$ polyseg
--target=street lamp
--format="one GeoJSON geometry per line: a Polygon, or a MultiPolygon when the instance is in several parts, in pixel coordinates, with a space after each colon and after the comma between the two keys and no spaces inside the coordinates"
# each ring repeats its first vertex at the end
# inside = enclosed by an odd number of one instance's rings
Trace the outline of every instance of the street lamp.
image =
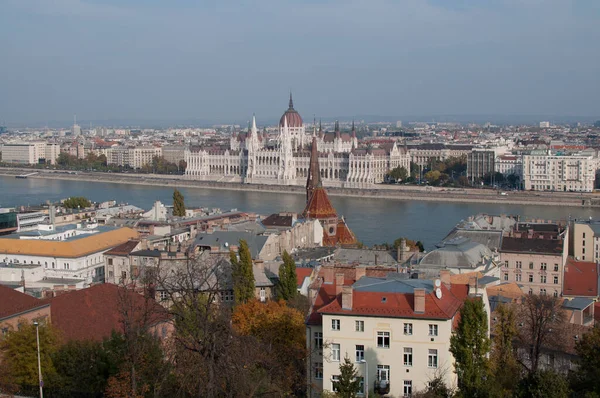
{"type": "Polygon", "coordinates": [[[43,383],[41,369],[40,349],[39,334],[39,324],[37,321],[32,324],[36,327],[37,352],[38,370],[40,398],[43,398],[43,383]]]}
{"type": "Polygon", "coordinates": [[[363,386],[365,390],[365,397],[368,398],[369,394],[368,374],[368,364],[366,360],[364,359],[363,359],[359,362],[365,365],[365,377],[364,386],[363,386]]]}

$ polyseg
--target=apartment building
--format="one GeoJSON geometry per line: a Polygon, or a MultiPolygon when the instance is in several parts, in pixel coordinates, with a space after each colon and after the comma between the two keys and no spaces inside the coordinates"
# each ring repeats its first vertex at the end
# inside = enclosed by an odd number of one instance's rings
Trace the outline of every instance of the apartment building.
{"type": "Polygon", "coordinates": [[[495,171],[500,173],[505,176],[514,175],[521,177],[522,175],[522,170],[523,160],[521,155],[502,155],[495,158],[495,171]]]}
{"type": "Polygon", "coordinates": [[[151,147],[120,148],[111,148],[106,150],[107,162],[108,164],[112,164],[123,167],[130,167],[135,169],[139,169],[148,164],[150,164],[155,156],[162,156],[162,151],[160,147],[156,147],[151,146],[151,147]]]}
{"type": "Polygon", "coordinates": [[[480,179],[495,172],[495,161],[496,155],[494,150],[482,149],[474,148],[467,156],[467,177],[470,179],[480,179]]]}
{"type": "MultiPolygon", "coordinates": [[[[307,320],[307,344],[311,354],[308,365],[310,397],[319,396],[322,391],[334,391],[333,382],[339,378],[339,367],[346,356],[353,361],[360,377],[362,394],[367,390],[383,395],[398,397],[410,397],[413,393],[426,389],[430,380],[440,375],[447,386],[456,386],[456,375],[454,371],[454,360],[450,351],[450,338],[463,302],[470,292],[469,285],[451,285],[448,272],[442,280],[410,279],[408,274],[389,273],[385,276],[362,276],[355,283],[343,273],[336,273],[334,278],[326,275],[317,293],[312,312],[307,320]]],[[[481,289],[483,302],[488,306],[485,289],[481,289]]]]}
{"type": "Polygon", "coordinates": [[[585,261],[600,262],[600,222],[591,220],[587,221],[577,221],[573,222],[573,231],[572,238],[573,256],[578,260],[585,261]]]}
{"type": "Polygon", "coordinates": [[[592,192],[594,188],[596,166],[596,162],[591,155],[589,156],[577,155],[569,156],[545,154],[532,154],[523,156],[523,186],[525,190],[552,191],[585,192],[592,192]]]}
{"type": "Polygon", "coordinates": [[[55,164],[61,149],[58,144],[42,142],[24,142],[22,143],[7,143],[3,144],[0,150],[2,153],[2,162],[17,164],[33,164],[46,163],[55,164]]]}
{"type": "Polygon", "coordinates": [[[568,257],[568,229],[556,224],[542,223],[518,223],[508,236],[503,237],[500,252],[501,282],[515,282],[520,286],[524,293],[533,294],[551,295],[558,297],[562,291],[564,267],[568,257]]]}
{"type": "Polygon", "coordinates": [[[410,156],[410,160],[420,166],[425,166],[436,160],[445,160],[451,157],[458,157],[470,154],[474,146],[470,145],[449,145],[442,143],[425,143],[423,144],[407,146],[408,152],[410,156]]]}

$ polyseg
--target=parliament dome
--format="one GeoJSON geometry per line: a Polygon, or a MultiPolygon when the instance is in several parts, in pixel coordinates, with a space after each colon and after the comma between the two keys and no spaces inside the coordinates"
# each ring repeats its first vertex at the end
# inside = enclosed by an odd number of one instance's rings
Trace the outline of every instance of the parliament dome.
{"type": "Polygon", "coordinates": [[[287,123],[288,127],[292,127],[297,128],[303,126],[303,122],[302,118],[298,112],[294,109],[293,104],[292,94],[290,93],[289,107],[282,116],[279,123],[280,127],[284,127],[284,120],[287,119],[287,123]]]}

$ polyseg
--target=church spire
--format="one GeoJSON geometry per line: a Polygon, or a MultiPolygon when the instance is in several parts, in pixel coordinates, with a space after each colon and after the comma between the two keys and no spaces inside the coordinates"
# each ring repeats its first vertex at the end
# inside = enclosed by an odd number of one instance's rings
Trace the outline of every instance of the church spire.
{"type": "Polygon", "coordinates": [[[293,101],[291,89],[290,91],[289,107],[290,110],[294,108],[293,105],[293,101]]]}
{"type": "Polygon", "coordinates": [[[258,130],[257,129],[255,114],[253,112],[252,123],[251,130],[254,136],[255,133],[256,134],[258,130]]]}
{"type": "Polygon", "coordinates": [[[339,123],[336,119],[335,123],[335,127],[334,132],[335,130],[335,136],[336,138],[340,138],[341,136],[339,124],[339,123]]]}
{"type": "Polygon", "coordinates": [[[320,171],[318,159],[318,153],[316,137],[313,136],[312,139],[311,151],[309,171],[308,175],[306,188],[307,196],[307,204],[310,199],[315,188],[322,186],[320,178],[320,171]]]}

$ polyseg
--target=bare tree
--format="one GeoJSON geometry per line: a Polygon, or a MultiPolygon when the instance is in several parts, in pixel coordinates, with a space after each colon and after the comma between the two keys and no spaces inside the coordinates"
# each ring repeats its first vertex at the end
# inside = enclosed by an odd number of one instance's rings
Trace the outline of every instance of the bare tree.
{"type": "Polygon", "coordinates": [[[540,358],[544,350],[551,347],[554,351],[564,345],[563,339],[565,335],[563,332],[566,322],[566,316],[561,307],[561,301],[555,297],[543,295],[528,295],[523,301],[518,312],[518,343],[521,353],[518,357],[518,360],[525,369],[531,374],[536,373],[540,367],[540,358]],[[521,355],[524,351],[526,355],[521,355]]]}

